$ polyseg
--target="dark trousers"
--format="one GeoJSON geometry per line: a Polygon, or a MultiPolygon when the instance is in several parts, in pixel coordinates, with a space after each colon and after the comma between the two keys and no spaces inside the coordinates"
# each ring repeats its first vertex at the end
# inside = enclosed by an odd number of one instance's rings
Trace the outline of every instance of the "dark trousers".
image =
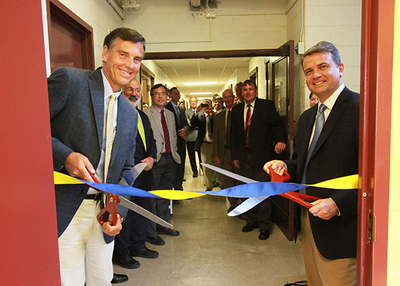
{"type": "Polygon", "coordinates": [[[182,185],[184,177],[185,170],[186,150],[185,140],[181,137],[179,135],[177,139],[178,141],[178,154],[180,155],[181,159],[181,164],[177,164],[175,178],[174,176],[173,185],[174,190],[183,190],[183,186],[182,185]]]}
{"type": "MultiPolygon", "coordinates": [[[[171,190],[173,185],[173,180],[176,173],[177,163],[173,160],[172,155],[168,154],[164,154],[151,170],[153,170],[154,182],[155,182],[151,189],[154,190],[171,190]]],[[[152,199],[151,207],[151,211],[156,215],[166,221],[169,221],[170,215],[169,208],[170,200],[166,199],[152,199]]],[[[150,221],[147,230],[147,237],[155,237],[159,235],[156,229],[156,223],[150,221]]],[[[157,227],[163,227],[158,225],[157,225],[157,227]]]]}
{"type": "MultiPolygon", "coordinates": [[[[128,210],[127,216],[123,223],[123,226],[121,231],[115,238],[114,254],[113,255],[115,259],[122,259],[128,257],[132,251],[136,251],[141,249],[145,247],[145,243],[147,235],[147,229],[149,222],[149,220],[141,215],[133,211],[128,210]]],[[[147,210],[151,210],[151,198],[131,197],[131,201],[142,207],[147,210]]]]}
{"type": "MultiPolygon", "coordinates": [[[[270,231],[272,225],[271,212],[272,208],[271,204],[271,200],[272,199],[268,198],[244,214],[248,221],[250,223],[258,225],[262,230],[266,230],[270,231]]],[[[270,181],[269,175],[261,168],[255,168],[253,165],[250,150],[246,150],[246,154],[244,162],[240,162],[240,173],[244,176],[261,182],[266,181],[270,181]]]]}
{"type": "MultiPolygon", "coordinates": [[[[195,149],[194,147],[196,142],[194,141],[192,142],[186,142],[187,150],[191,167],[193,174],[198,174],[198,172],[195,155],[195,149]]],[[[201,156],[200,152],[197,152],[199,161],[201,164],[201,156]]],[[[202,166],[201,167],[202,169],[202,166]]]]}

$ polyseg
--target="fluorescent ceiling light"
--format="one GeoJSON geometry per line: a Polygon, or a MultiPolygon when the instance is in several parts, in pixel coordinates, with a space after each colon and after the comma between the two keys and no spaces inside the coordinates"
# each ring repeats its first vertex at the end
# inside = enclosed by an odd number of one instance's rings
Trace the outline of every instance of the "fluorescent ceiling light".
{"type": "Polygon", "coordinates": [[[194,92],[189,94],[194,95],[199,95],[203,94],[204,95],[213,94],[213,92],[194,92]]]}
{"type": "Polygon", "coordinates": [[[184,83],[184,85],[214,85],[218,83],[216,82],[191,82],[187,83],[184,83]]]}

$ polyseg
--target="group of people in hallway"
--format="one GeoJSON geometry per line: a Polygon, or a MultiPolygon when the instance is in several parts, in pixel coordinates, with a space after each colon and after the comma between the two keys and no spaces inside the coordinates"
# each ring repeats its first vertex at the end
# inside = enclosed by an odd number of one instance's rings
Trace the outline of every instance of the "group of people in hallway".
{"type": "MultiPolygon", "coordinates": [[[[199,169],[196,163],[196,151],[199,160],[259,181],[269,181],[269,167],[280,174],[287,169],[295,182],[308,184],[356,173],[358,164],[358,125],[359,95],[348,90],[340,81],[344,68],[337,50],[333,44],[322,41],[304,53],[302,65],[309,90],[319,98],[317,104],[303,113],[299,122],[298,136],[292,160],[279,161],[277,156],[285,151],[287,138],[282,121],[272,101],[258,98],[257,84],[250,79],[235,85],[236,100],[232,89],[227,89],[213,100],[205,99],[199,105],[196,97],[189,99],[190,108],[186,110],[180,106],[180,93],[177,87],[169,89],[164,84],[156,84],[150,89],[151,104],[145,111],[138,109],[142,93],[140,83],[136,80],[145,52],[145,39],[139,32],[129,28],[116,28],[105,37],[102,54],[103,65],[94,72],[72,68],[59,68],[50,75],[48,83],[54,170],[92,182],[92,174],[101,182],[117,184],[134,165],[145,162],[146,167],[134,182],[133,186],[147,191],[161,189],[183,190],[186,148],[194,178],[199,177],[199,169]]],[[[160,235],[179,236],[179,231],[161,226],[130,210],[119,208],[116,220],[110,215],[104,218],[105,224],[99,225],[96,216],[104,205],[104,197],[95,190],[82,185],[55,185],[61,279],[63,285],[108,285],[128,281],[128,276],[113,273],[113,262],[127,269],[136,269],[141,265],[134,257],[154,259],[160,256],[158,252],[147,248],[146,242],[155,245],[166,244],[160,235]]],[[[300,228],[308,285],[355,285],[357,217],[357,191],[336,192],[328,189],[306,188],[306,193],[321,197],[309,211],[299,207],[298,224],[300,228]]],[[[242,232],[250,232],[259,227],[259,240],[269,239],[272,224],[270,199],[266,199],[242,216],[247,220],[242,232]]],[[[130,197],[131,201],[168,222],[170,218],[170,200],[130,197]]],[[[205,189],[211,192],[216,185],[216,173],[203,167],[205,189]]],[[[231,178],[218,175],[220,188],[228,188],[238,183],[231,178]]],[[[241,203],[238,199],[228,198],[231,210],[241,203]]]]}

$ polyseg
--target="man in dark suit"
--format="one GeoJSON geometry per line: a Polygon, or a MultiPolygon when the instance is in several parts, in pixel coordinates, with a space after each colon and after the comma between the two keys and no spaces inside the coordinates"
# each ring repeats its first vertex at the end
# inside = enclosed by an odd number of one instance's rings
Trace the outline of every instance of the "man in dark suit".
{"type": "MultiPolygon", "coordinates": [[[[198,126],[198,135],[195,146],[195,150],[201,153],[202,162],[209,164],[213,164],[213,148],[212,144],[213,136],[213,128],[214,112],[212,108],[212,101],[206,98],[197,108],[195,113],[192,118],[191,123],[192,126],[198,126]]],[[[208,168],[204,168],[204,182],[206,186],[206,191],[213,191],[213,184],[212,179],[213,171],[208,168]]]]}
{"type": "MultiPolygon", "coordinates": [[[[264,163],[274,158],[275,154],[281,153],[286,148],[286,137],[284,128],[280,117],[276,110],[272,101],[257,98],[257,87],[253,80],[247,80],[243,83],[242,92],[245,101],[237,105],[232,110],[231,135],[231,154],[233,163],[240,171],[241,175],[260,181],[266,181],[270,178],[263,170],[264,163]]],[[[249,232],[260,226],[260,231],[259,240],[265,240],[269,238],[272,223],[271,216],[271,204],[270,199],[266,199],[255,207],[246,213],[248,222],[242,229],[243,232],[249,232]]]]}
{"type": "Polygon", "coordinates": [[[185,110],[179,106],[180,94],[180,90],[176,87],[172,87],[169,92],[170,101],[166,104],[165,108],[169,110],[174,113],[175,117],[175,125],[177,133],[177,141],[178,153],[181,159],[181,164],[178,164],[175,176],[173,183],[173,188],[176,190],[184,190],[182,185],[184,177],[185,168],[186,152],[186,148],[185,141],[187,137],[188,125],[185,114],[185,110]]]}
{"type": "MultiPolygon", "coordinates": [[[[133,167],[134,163],[135,138],[137,130],[136,123],[138,117],[125,98],[119,96],[123,86],[129,83],[138,73],[145,52],[144,39],[136,30],[125,28],[114,29],[105,39],[102,54],[103,66],[94,72],[70,68],[59,68],[48,79],[48,85],[54,170],[92,182],[90,174],[98,174],[99,180],[109,183],[118,183],[125,173],[133,167]]],[[[113,277],[112,258],[114,236],[121,230],[120,216],[117,221],[108,221],[102,226],[97,222],[96,217],[101,205],[96,191],[83,185],[57,185],[55,188],[58,226],[61,279],[63,285],[109,285],[113,277]]]]}
{"type": "MultiPolygon", "coordinates": [[[[187,151],[189,158],[190,163],[194,178],[198,177],[198,172],[196,160],[195,155],[195,144],[197,139],[198,133],[198,127],[196,126],[192,126],[191,124],[191,120],[193,116],[195,113],[197,107],[198,101],[197,97],[193,96],[191,97],[190,98],[189,103],[190,107],[185,111],[186,119],[188,123],[189,128],[187,132],[187,136],[186,141],[187,151]]],[[[201,164],[201,159],[200,154],[201,153],[197,152],[199,161],[201,164]]]]}
{"type": "MultiPolygon", "coordinates": [[[[275,161],[269,162],[263,167],[267,170],[269,166],[280,174],[284,168],[290,173],[294,182],[310,184],[358,173],[359,117],[359,94],[353,92],[344,86],[341,80],[344,69],[338,50],[332,43],[320,42],[305,52],[302,64],[308,89],[319,97],[319,103],[304,112],[299,119],[298,132],[298,137],[292,161],[275,161]]],[[[308,282],[311,285],[356,285],[357,220],[357,206],[358,194],[357,190],[349,191],[335,191],[331,189],[310,188],[305,189],[307,194],[323,198],[314,202],[308,213],[305,208],[301,208],[301,238],[308,282]]]]}
{"type": "MultiPolygon", "coordinates": [[[[141,86],[137,79],[133,79],[128,85],[124,87],[123,92],[124,97],[128,100],[132,107],[139,113],[138,122],[138,132],[136,137],[135,164],[146,163],[147,165],[139,176],[135,180],[133,186],[147,191],[151,191],[151,186],[154,182],[152,170],[153,165],[156,159],[156,146],[149,120],[146,114],[137,107],[141,100],[141,86]]],[[[113,261],[122,267],[130,269],[134,269],[139,267],[141,264],[132,257],[155,258],[159,256],[159,252],[148,249],[145,244],[147,236],[146,231],[150,220],[135,212],[129,209],[121,231],[116,237],[113,257],[113,261]]],[[[139,197],[131,197],[131,201],[151,212],[151,199],[139,197]]]]}

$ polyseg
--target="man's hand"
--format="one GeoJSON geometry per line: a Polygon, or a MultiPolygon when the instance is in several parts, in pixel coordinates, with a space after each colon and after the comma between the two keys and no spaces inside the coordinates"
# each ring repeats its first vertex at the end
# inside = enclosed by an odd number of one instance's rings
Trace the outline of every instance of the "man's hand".
{"type": "Polygon", "coordinates": [[[203,109],[201,105],[201,102],[197,107],[195,111],[197,113],[198,113],[203,109]]]}
{"type": "Polygon", "coordinates": [[[328,220],[335,216],[339,213],[339,209],[337,207],[336,203],[330,198],[326,199],[322,199],[312,202],[311,204],[315,205],[309,209],[309,212],[315,216],[325,220],[328,220]]]}
{"type": "Polygon", "coordinates": [[[240,167],[239,160],[233,160],[232,162],[234,166],[238,169],[240,169],[240,167]]]}
{"type": "Polygon", "coordinates": [[[113,218],[111,214],[110,213],[108,220],[108,222],[105,222],[102,227],[103,232],[108,235],[111,236],[115,236],[120,233],[120,232],[122,228],[121,219],[121,217],[118,213],[117,216],[117,221],[115,225],[112,225],[113,221],[112,220],[113,218]]]}
{"type": "Polygon", "coordinates": [[[145,159],[141,160],[142,163],[146,163],[147,164],[145,168],[144,167],[144,171],[150,171],[148,170],[152,169],[153,166],[155,161],[153,157],[146,157],[148,158],[143,158],[145,159]]]}
{"type": "Polygon", "coordinates": [[[95,173],[95,171],[92,165],[88,159],[88,158],[81,154],[82,153],[72,152],[67,158],[65,162],[64,161],[64,166],[69,174],[73,177],[77,177],[90,182],[94,182],[93,181],[89,173],[89,172],[93,174],[95,173]]]}
{"type": "Polygon", "coordinates": [[[187,133],[185,129],[181,129],[179,130],[178,131],[178,136],[181,136],[185,141],[187,137],[187,133]]]}
{"type": "Polygon", "coordinates": [[[283,176],[284,171],[287,171],[287,166],[283,161],[277,160],[273,160],[266,163],[263,168],[265,172],[267,172],[269,175],[269,167],[273,168],[271,169],[273,170],[280,175],[283,176]]]}
{"type": "Polygon", "coordinates": [[[220,167],[220,157],[218,156],[214,156],[214,164],[219,167],[220,167]]]}
{"type": "Polygon", "coordinates": [[[286,144],[282,142],[277,142],[279,143],[276,143],[275,147],[275,151],[278,155],[279,154],[283,151],[285,150],[286,146],[286,144]]]}

